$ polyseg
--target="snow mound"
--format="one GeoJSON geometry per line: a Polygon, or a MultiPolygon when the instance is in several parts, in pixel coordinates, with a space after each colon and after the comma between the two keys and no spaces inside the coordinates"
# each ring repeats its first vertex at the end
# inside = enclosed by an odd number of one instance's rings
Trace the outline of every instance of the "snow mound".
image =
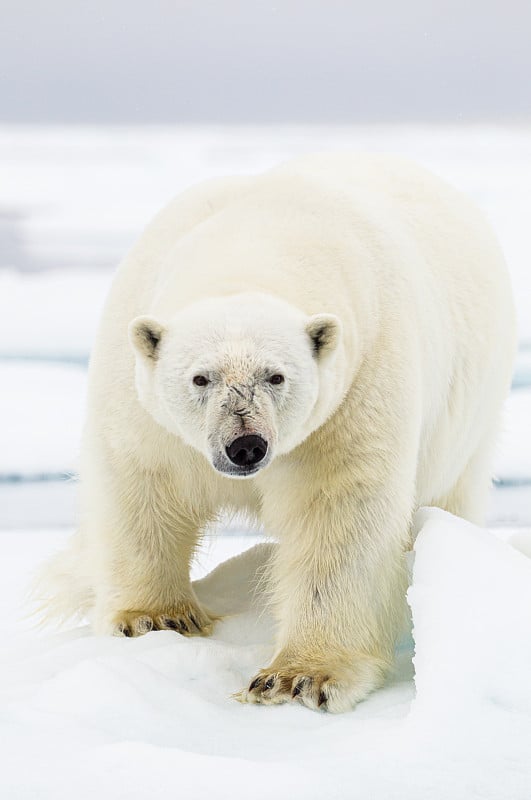
{"type": "MultiPolygon", "coordinates": [[[[56,635],[19,634],[5,645],[0,668],[2,767],[0,774],[0,797],[67,800],[98,797],[129,800],[168,798],[277,798],[384,800],[493,799],[528,800],[531,783],[531,559],[531,533],[521,532],[505,541],[436,509],[418,513],[412,584],[409,591],[415,638],[416,698],[407,639],[397,650],[397,669],[386,685],[349,714],[335,716],[312,712],[295,704],[271,708],[240,705],[230,698],[271,657],[273,630],[261,579],[274,545],[262,543],[223,563],[195,586],[202,600],[225,617],[210,639],[185,639],[169,631],[151,633],[139,639],[93,638],[84,627],[56,635]]],[[[12,597],[28,577],[22,556],[6,590],[12,597]]],[[[22,554],[29,541],[21,537],[19,547],[22,554]]]]}
{"type": "Polygon", "coordinates": [[[438,772],[438,791],[441,797],[462,798],[529,798],[531,786],[531,680],[531,533],[521,531],[504,540],[435,508],[417,513],[417,526],[421,529],[416,543],[413,583],[408,593],[414,621],[416,698],[407,722],[408,733],[420,759],[426,759],[426,768],[438,772]]]}
{"type": "Polygon", "coordinates": [[[437,509],[417,513],[417,522],[422,531],[416,543],[414,580],[408,596],[414,619],[416,684],[417,696],[415,711],[448,718],[467,708],[475,714],[487,712],[491,708],[531,712],[531,561],[525,554],[525,543],[531,544],[531,536],[518,534],[509,540],[512,546],[478,528],[437,509]],[[443,685],[448,691],[440,692],[443,685]]]}

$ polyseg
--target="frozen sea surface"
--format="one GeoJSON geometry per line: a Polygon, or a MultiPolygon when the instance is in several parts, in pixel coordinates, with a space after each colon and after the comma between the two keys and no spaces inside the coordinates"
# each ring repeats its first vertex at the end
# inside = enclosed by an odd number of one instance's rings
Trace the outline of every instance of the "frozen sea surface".
{"type": "Polygon", "coordinates": [[[490,218],[504,248],[513,283],[520,331],[520,348],[515,369],[513,394],[508,402],[504,436],[500,441],[496,465],[497,488],[492,493],[490,523],[518,525],[531,524],[531,433],[530,428],[531,342],[531,126],[429,126],[382,126],[96,127],[0,126],[0,410],[6,422],[0,432],[0,526],[70,525],[74,522],[75,486],[69,476],[76,471],[79,436],[84,410],[85,372],[91,345],[114,268],[154,213],[179,191],[198,181],[221,174],[257,172],[294,155],[313,151],[364,150],[392,152],[416,159],[472,196],[490,218]]]}
{"type": "Polygon", "coordinates": [[[397,649],[395,670],[384,687],[348,713],[336,716],[310,711],[296,704],[272,707],[240,705],[231,698],[271,656],[273,626],[258,579],[274,545],[238,535],[220,537],[202,554],[195,570],[197,594],[224,618],[210,639],[186,639],[171,631],[153,632],[138,639],[90,636],[85,627],[38,635],[18,614],[33,567],[64,542],[66,532],[34,530],[0,532],[1,551],[7,554],[0,590],[4,634],[0,648],[1,745],[0,796],[14,800],[65,800],[104,797],[127,800],[168,797],[296,800],[427,800],[529,800],[531,785],[531,637],[528,632],[531,595],[531,531],[502,531],[496,536],[437,510],[421,510],[416,517],[417,535],[410,598],[414,643],[407,631],[397,649]]]}
{"type": "Polygon", "coordinates": [[[4,634],[0,648],[0,797],[17,800],[188,798],[358,800],[528,800],[531,795],[531,643],[529,620],[531,604],[531,226],[531,127],[479,126],[53,128],[0,126],[0,415],[0,542],[3,558],[0,604],[4,634]],[[318,714],[294,705],[271,708],[241,706],[229,697],[272,657],[272,624],[258,580],[273,545],[235,527],[221,529],[200,554],[194,570],[199,595],[224,617],[211,639],[185,639],[171,632],[155,632],[136,640],[92,637],[85,626],[57,633],[34,631],[20,612],[32,571],[66,541],[74,520],[76,483],[63,477],[75,474],[89,351],[113,269],[155,211],[186,186],[217,174],[256,172],[299,152],[360,149],[400,153],[418,160],[474,197],[490,218],[504,247],[514,286],[520,333],[520,349],[495,466],[498,488],[493,491],[490,520],[497,532],[478,529],[438,511],[421,511],[410,593],[414,641],[406,634],[397,650],[396,669],[385,686],[347,715],[318,714]]]}
{"type": "MultiPolygon", "coordinates": [[[[76,474],[79,444],[84,415],[86,384],[86,368],[78,363],[68,363],[13,359],[0,361],[0,419],[12,421],[4,427],[0,452],[0,497],[3,501],[0,512],[0,522],[6,527],[61,525],[71,525],[74,517],[76,484],[70,477],[76,474]]],[[[494,468],[497,483],[491,494],[490,522],[503,525],[531,525],[531,386],[513,391],[506,402],[503,429],[498,445],[494,468]]]]}
{"type": "Polygon", "coordinates": [[[115,127],[77,126],[65,127],[0,125],[0,265],[25,270],[115,266],[155,212],[185,187],[209,177],[257,172],[295,155],[318,151],[363,150],[394,153],[415,159],[475,198],[492,222],[506,254],[514,285],[522,338],[531,346],[531,286],[530,277],[531,231],[528,224],[531,201],[531,126],[482,125],[284,126],[187,126],[115,127]]]}

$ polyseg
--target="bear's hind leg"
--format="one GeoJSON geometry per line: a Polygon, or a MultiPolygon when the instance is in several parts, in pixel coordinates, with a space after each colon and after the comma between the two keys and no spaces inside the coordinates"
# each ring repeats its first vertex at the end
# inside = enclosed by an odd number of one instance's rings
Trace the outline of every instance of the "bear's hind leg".
{"type": "Polygon", "coordinates": [[[492,484],[492,456],[494,448],[493,437],[489,436],[482,442],[449,492],[432,503],[433,505],[480,526],[484,526],[487,511],[489,494],[492,484]]]}

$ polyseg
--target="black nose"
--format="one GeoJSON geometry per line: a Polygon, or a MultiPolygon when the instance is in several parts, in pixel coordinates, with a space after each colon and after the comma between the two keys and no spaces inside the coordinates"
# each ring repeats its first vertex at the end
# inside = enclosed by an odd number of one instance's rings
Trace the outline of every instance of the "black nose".
{"type": "Polygon", "coordinates": [[[239,466],[253,466],[260,462],[265,457],[268,446],[267,442],[259,436],[255,435],[245,435],[234,440],[226,449],[227,454],[231,462],[239,466]]]}

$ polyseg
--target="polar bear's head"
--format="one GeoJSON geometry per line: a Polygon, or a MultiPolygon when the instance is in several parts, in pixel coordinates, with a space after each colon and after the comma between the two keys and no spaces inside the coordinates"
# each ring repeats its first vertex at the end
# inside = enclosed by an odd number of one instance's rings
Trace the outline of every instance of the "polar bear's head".
{"type": "Polygon", "coordinates": [[[132,321],[128,332],[136,357],[136,384],[140,401],[158,423],[204,454],[218,472],[231,477],[250,477],[269,464],[275,456],[288,452],[300,443],[327,418],[335,394],[333,365],[340,338],[340,322],[336,316],[326,313],[309,316],[283,300],[260,293],[243,293],[227,297],[204,299],[187,306],[165,322],[144,315],[132,321]]]}

